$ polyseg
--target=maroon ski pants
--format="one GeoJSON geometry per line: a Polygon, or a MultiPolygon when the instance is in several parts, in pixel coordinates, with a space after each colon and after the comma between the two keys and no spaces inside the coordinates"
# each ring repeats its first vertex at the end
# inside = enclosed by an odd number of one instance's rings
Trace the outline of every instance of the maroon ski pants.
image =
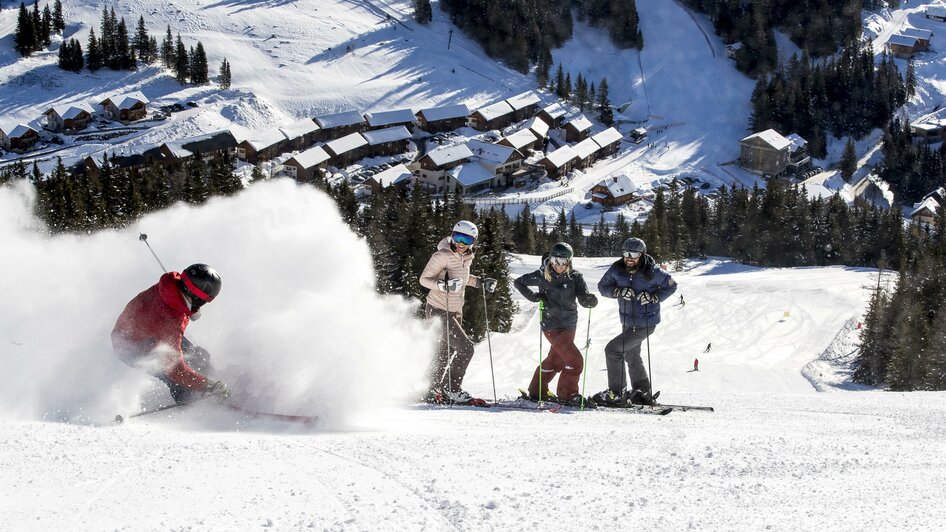
{"type": "Polygon", "coordinates": [[[560,373],[556,392],[559,398],[568,400],[579,393],[579,382],[583,367],[583,359],[579,349],[574,343],[576,330],[570,329],[544,330],[544,334],[551,344],[548,356],[544,359],[536,370],[529,387],[529,394],[534,397],[539,394],[539,379],[541,374],[542,397],[548,397],[549,382],[556,374],[560,373]]]}

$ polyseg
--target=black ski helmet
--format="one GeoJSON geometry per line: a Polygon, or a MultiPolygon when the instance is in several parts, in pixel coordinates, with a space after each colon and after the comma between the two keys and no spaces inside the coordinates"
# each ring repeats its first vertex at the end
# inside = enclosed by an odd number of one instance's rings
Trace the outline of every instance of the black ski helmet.
{"type": "Polygon", "coordinates": [[[199,263],[187,267],[181,274],[181,283],[183,288],[192,298],[205,302],[210,302],[219,294],[222,285],[221,278],[217,271],[205,264],[199,263]]]}
{"type": "Polygon", "coordinates": [[[642,254],[646,253],[646,245],[642,239],[634,237],[630,237],[625,240],[622,246],[622,252],[638,252],[642,254]]]}
{"type": "Polygon", "coordinates": [[[548,253],[552,257],[569,259],[572,259],[573,255],[573,249],[568,243],[564,242],[558,242],[553,245],[548,253]]]}

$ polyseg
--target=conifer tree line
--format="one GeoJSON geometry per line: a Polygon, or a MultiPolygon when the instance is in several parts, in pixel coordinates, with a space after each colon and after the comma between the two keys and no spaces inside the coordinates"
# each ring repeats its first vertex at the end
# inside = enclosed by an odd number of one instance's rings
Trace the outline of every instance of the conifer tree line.
{"type": "Polygon", "coordinates": [[[602,78],[596,88],[594,81],[589,82],[580,72],[577,77],[573,88],[571,73],[566,73],[563,65],[559,64],[553,77],[549,77],[548,72],[536,71],[540,87],[547,85],[548,90],[556,94],[560,99],[571,103],[583,111],[588,110],[593,112],[598,120],[608,126],[613,125],[613,112],[610,101],[609,88],[606,77],[602,78]]]}
{"type": "Polygon", "coordinates": [[[946,186],[946,143],[941,143],[935,149],[927,142],[914,143],[912,139],[909,122],[895,118],[885,131],[882,144],[883,160],[875,169],[880,178],[890,184],[896,195],[905,205],[917,202],[924,196],[941,186],[946,186]]]}
{"type": "Polygon", "coordinates": [[[846,136],[861,138],[875,128],[887,126],[895,109],[905,103],[909,94],[908,87],[891,58],[885,52],[876,66],[870,42],[862,41],[843,49],[837,56],[825,61],[813,62],[805,53],[800,60],[794,56],[787,64],[780,67],[770,76],[760,76],[751,97],[753,109],[749,125],[750,131],[761,131],[772,128],[784,134],[795,132],[807,140],[813,156],[822,158],[826,156],[828,132],[839,138],[846,136]]]}
{"type": "MultiPolygon", "coordinates": [[[[777,47],[774,34],[775,29],[785,32],[798,47],[817,57],[827,56],[835,53],[839,46],[855,41],[861,37],[861,24],[862,0],[682,0],[685,4],[709,16],[713,23],[716,33],[727,43],[741,42],[743,47],[734,54],[738,70],[753,76],[770,71],[778,65],[777,47]]],[[[879,0],[864,0],[867,8],[874,8],[873,4],[880,4],[879,0]]],[[[885,4],[899,4],[899,0],[892,0],[885,4]]]]}
{"type": "MultiPolygon", "coordinates": [[[[572,9],[575,8],[580,20],[586,20],[590,25],[605,28],[616,45],[623,48],[642,48],[643,44],[635,0],[441,0],[440,7],[450,16],[450,20],[474,40],[481,44],[489,56],[503,60],[512,68],[524,73],[533,65],[547,74],[552,65],[551,49],[560,47],[571,37],[573,26],[572,9]]],[[[420,22],[429,21],[429,0],[415,0],[415,18],[420,22]]]]}
{"type": "Polygon", "coordinates": [[[919,252],[909,256],[901,265],[895,287],[891,290],[883,284],[879,276],[864,319],[860,345],[855,362],[854,381],[872,385],[884,385],[895,391],[930,390],[946,390],[946,269],[942,268],[946,260],[946,217],[941,213],[937,218],[935,228],[915,228],[910,234],[911,243],[918,246],[919,252]]]}
{"type": "Polygon", "coordinates": [[[63,17],[61,0],[56,0],[52,11],[47,3],[41,13],[37,0],[34,0],[32,11],[28,10],[25,3],[21,2],[19,9],[16,28],[14,34],[15,47],[18,53],[25,57],[48,46],[51,41],[51,34],[60,33],[65,29],[65,22],[63,17]]]}

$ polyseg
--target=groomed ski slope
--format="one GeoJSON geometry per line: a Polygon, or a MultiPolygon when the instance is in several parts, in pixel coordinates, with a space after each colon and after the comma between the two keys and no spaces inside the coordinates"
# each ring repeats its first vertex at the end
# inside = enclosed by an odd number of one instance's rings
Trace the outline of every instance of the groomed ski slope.
{"type": "MultiPolygon", "coordinates": [[[[343,227],[329,200],[314,190],[281,181],[257,184],[235,198],[217,199],[199,209],[177,206],[121,231],[49,238],[37,232],[21,189],[0,189],[0,236],[11,259],[0,262],[0,278],[25,281],[6,284],[0,303],[0,358],[8,378],[0,391],[0,530],[551,530],[901,530],[937,530],[946,519],[940,482],[946,472],[945,394],[857,391],[826,363],[812,374],[829,393],[817,393],[801,371],[815,359],[851,342],[841,328],[861,315],[876,273],[842,268],[756,269],[716,259],[691,264],[675,274],[687,306],[665,306],[664,321],[650,341],[655,384],[668,402],[714,405],[716,413],[676,412],[664,417],[635,415],[626,411],[557,413],[403,406],[420,382],[421,362],[437,332],[411,317],[407,303],[374,295],[366,246],[343,227]],[[112,425],[113,414],[169,400],[152,379],[123,366],[108,351],[107,333],[126,300],[157,278],[157,265],[136,238],[143,231],[169,268],[203,259],[221,270],[225,289],[187,335],[211,349],[222,377],[234,384],[234,398],[281,412],[319,415],[318,428],[246,419],[204,403],[188,410],[112,425]],[[690,372],[693,356],[700,356],[700,372],[690,372]]],[[[510,394],[527,383],[538,352],[535,307],[522,302],[513,333],[491,335],[499,394],[510,394]]],[[[589,392],[604,386],[602,345],[620,329],[613,300],[605,300],[592,313],[589,392]]],[[[472,392],[490,397],[489,350],[480,343],[466,383],[472,392]]],[[[576,261],[593,285],[612,258],[576,261]]],[[[537,256],[513,257],[514,276],[537,266],[537,256]]]]}

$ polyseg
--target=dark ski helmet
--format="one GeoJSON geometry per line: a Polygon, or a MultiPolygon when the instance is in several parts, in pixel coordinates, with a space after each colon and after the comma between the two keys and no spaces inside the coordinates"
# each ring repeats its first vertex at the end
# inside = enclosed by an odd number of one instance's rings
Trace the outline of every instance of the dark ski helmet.
{"type": "Polygon", "coordinates": [[[573,249],[568,243],[564,242],[558,242],[553,245],[548,253],[551,257],[567,259],[572,259],[573,255],[573,249]]]}
{"type": "Polygon", "coordinates": [[[221,278],[217,271],[205,264],[199,263],[187,267],[181,274],[181,284],[184,291],[195,301],[210,302],[219,294],[222,285],[221,278]]]}
{"type": "Polygon", "coordinates": [[[630,237],[623,242],[622,248],[622,252],[635,252],[643,254],[646,253],[646,245],[642,239],[634,237],[630,237]]]}

